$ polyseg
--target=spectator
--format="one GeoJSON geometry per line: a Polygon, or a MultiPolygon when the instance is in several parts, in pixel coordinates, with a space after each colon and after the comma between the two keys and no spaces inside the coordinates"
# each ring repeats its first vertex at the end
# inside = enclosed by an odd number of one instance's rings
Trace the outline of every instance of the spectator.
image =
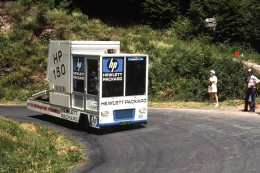
{"type": "Polygon", "coordinates": [[[212,70],[210,72],[209,84],[208,91],[210,99],[210,105],[208,106],[212,106],[213,102],[213,97],[215,97],[216,104],[215,107],[218,107],[219,106],[217,92],[217,77],[215,76],[215,72],[216,71],[212,70]]]}
{"type": "Polygon", "coordinates": [[[246,93],[245,102],[245,107],[243,111],[248,111],[248,101],[250,96],[251,96],[251,100],[253,104],[251,109],[250,112],[255,112],[255,108],[256,104],[255,101],[256,91],[256,87],[260,82],[260,80],[256,77],[253,75],[253,70],[251,69],[249,69],[248,72],[247,84],[248,88],[246,93]]]}
{"type": "Polygon", "coordinates": [[[248,101],[249,111],[251,111],[253,107],[253,104],[251,95],[250,94],[248,101]]]}

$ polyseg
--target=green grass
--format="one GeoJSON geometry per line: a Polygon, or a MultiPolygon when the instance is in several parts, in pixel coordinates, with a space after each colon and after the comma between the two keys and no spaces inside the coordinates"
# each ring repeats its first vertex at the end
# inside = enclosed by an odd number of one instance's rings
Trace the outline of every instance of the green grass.
{"type": "Polygon", "coordinates": [[[0,117],[0,172],[2,173],[17,172],[21,173],[40,172],[65,172],[74,167],[84,162],[86,158],[82,153],[82,148],[79,143],[75,142],[71,139],[62,135],[58,132],[49,129],[39,125],[30,123],[22,123],[15,121],[2,117],[0,117]]]}

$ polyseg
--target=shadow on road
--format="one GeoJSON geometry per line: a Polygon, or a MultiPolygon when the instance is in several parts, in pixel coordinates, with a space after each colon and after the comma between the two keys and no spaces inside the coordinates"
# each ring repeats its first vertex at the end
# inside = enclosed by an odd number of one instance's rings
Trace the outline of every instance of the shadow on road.
{"type": "Polygon", "coordinates": [[[64,127],[75,130],[80,131],[84,131],[84,129],[82,129],[78,123],[76,123],[69,121],[59,118],[48,115],[40,114],[42,115],[37,115],[29,116],[29,117],[37,119],[42,121],[49,122],[49,123],[64,127]]]}
{"type": "Polygon", "coordinates": [[[100,129],[91,128],[86,130],[80,123],[76,123],[66,120],[48,115],[46,115],[40,114],[42,115],[37,115],[29,116],[29,117],[43,121],[63,127],[74,130],[79,131],[85,132],[89,134],[98,135],[103,135],[125,131],[135,130],[146,127],[144,126],[146,125],[138,124],[127,125],[117,126],[111,126],[103,127],[100,129]]]}
{"type": "Polygon", "coordinates": [[[102,127],[102,128],[99,133],[99,135],[104,135],[114,133],[120,132],[127,131],[135,130],[145,128],[145,125],[139,124],[134,124],[130,125],[124,125],[118,126],[120,125],[116,126],[112,126],[102,127]]]}

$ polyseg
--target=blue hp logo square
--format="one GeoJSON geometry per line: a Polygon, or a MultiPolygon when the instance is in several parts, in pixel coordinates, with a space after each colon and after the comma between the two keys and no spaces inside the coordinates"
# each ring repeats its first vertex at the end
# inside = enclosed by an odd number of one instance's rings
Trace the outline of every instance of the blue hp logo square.
{"type": "Polygon", "coordinates": [[[83,72],[84,74],[84,57],[74,57],[73,60],[73,71],[76,72],[83,72]]]}
{"type": "Polygon", "coordinates": [[[103,72],[106,73],[123,72],[123,57],[119,57],[115,58],[114,57],[110,57],[108,58],[103,58],[103,72]]]}

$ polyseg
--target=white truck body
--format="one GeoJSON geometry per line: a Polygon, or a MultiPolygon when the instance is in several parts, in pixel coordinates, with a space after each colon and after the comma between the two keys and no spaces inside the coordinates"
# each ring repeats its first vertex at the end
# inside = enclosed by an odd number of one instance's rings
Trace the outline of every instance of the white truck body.
{"type": "Polygon", "coordinates": [[[144,54],[120,54],[120,41],[51,41],[49,47],[47,77],[49,84],[49,89],[35,94],[27,100],[27,107],[32,110],[71,121],[76,122],[84,121],[87,126],[98,128],[103,126],[139,123],[147,123],[148,85],[148,55],[144,54]]]}

